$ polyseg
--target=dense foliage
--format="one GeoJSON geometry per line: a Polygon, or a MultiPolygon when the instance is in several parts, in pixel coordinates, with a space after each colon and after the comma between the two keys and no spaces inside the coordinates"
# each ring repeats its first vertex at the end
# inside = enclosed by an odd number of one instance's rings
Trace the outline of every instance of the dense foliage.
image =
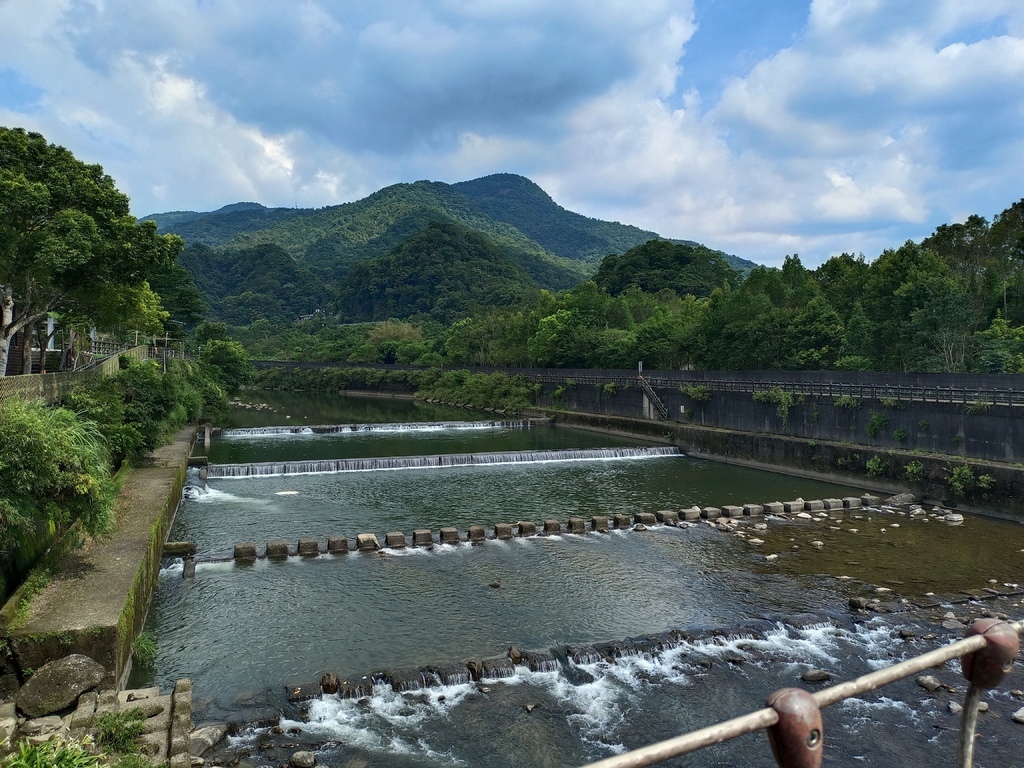
{"type": "Polygon", "coordinates": [[[189,272],[211,308],[211,313],[216,319],[239,325],[246,325],[262,318],[271,321],[289,321],[296,317],[325,310],[334,298],[334,293],[322,278],[294,259],[279,245],[261,245],[249,248],[228,248],[216,250],[201,244],[189,245],[180,258],[182,265],[189,272]]]}
{"type": "Polygon", "coordinates": [[[739,282],[739,274],[727,265],[720,253],[699,245],[674,244],[664,240],[651,240],[620,255],[609,255],[602,261],[593,281],[614,297],[632,286],[653,294],[663,290],[671,291],[680,296],[691,295],[703,297],[725,284],[734,285],[739,282]]]}
{"type": "Polygon", "coordinates": [[[105,441],[95,423],[77,418],[73,411],[61,408],[48,408],[39,403],[26,403],[16,397],[0,401],[0,581],[5,595],[54,538],[64,532],[74,521],[80,521],[86,534],[96,535],[108,532],[113,523],[114,486],[105,441]]]}
{"type": "Polygon", "coordinates": [[[72,391],[60,407],[48,407],[39,402],[26,402],[14,396],[0,401],[0,589],[6,596],[55,538],[78,522],[83,532],[93,536],[107,533],[113,525],[114,471],[126,460],[134,462],[168,439],[186,423],[223,412],[227,403],[221,382],[225,374],[210,364],[169,359],[166,373],[156,363],[122,358],[123,368],[118,373],[72,391]]]}
{"type": "Polygon", "coordinates": [[[49,314],[59,314],[66,325],[110,329],[127,321],[143,332],[159,330],[164,316],[147,280],[150,273],[172,263],[183,244],[177,236],[157,235],[153,222],[138,223],[129,211],[129,201],[100,166],[83,163],[65,148],[48,143],[41,134],[0,127],[0,377],[6,373],[9,346],[16,333],[41,321],[49,314]]]}
{"type": "Polygon", "coordinates": [[[357,321],[427,315],[441,321],[449,322],[489,306],[508,306],[522,303],[526,296],[539,290],[537,284],[487,239],[473,231],[450,222],[432,222],[429,226],[388,254],[361,262],[353,267],[340,294],[339,313],[343,318],[357,321]]]}

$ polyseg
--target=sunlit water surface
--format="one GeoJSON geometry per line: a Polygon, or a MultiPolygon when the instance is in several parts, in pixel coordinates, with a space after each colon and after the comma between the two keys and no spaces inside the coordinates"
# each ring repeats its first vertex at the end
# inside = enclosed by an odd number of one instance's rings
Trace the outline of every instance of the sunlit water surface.
{"type": "MultiPolygon", "coordinates": [[[[314,747],[323,766],[560,766],[581,764],[761,707],[771,690],[799,683],[801,672],[819,666],[846,680],[954,637],[920,618],[896,617],[854,625],[845,613],[846,599],[886,584],[898,594],[953,591],[1024,579],[1021,526],[973,518],[957,528],[867,510],[818,522],[770,522],[761,546],[702,526],[535,538],[387,552],[236,564],[200,562],[195,579],[182,580],[180,562],[166,563],[147,625],[160,647],[154,671],[136,670],[134,683],[169,685],[180,676],[194,679],[198,717],[242,721],[274,716],[286,728],[301,728],[289,743],[314,747]],[[502,655],[510,646],[559,652],[558,672],[519,671],[514,678],[396,693],[384,684],[359,702],[328,696],[303,708],[286,703],[284,686],[313,684],[326,671],[349,677],[502,655]],[[775,628],[766,635],[717,643],[686,642],[660,655],[578,665],[564,658],[565,645],[601,643],[679,628],[736,627],[761,618],[775,628]],[[787,627],[782,618],[808,612],[831,618],[815,628],[787,627]],[[939,636],[928,641],[898,639],[900,627],[939,636]]],[[[182,502],[171,538],[195,541],[204,556],[226,556],[235,542],[383,532],[496,523],[724,504],[859,494],[858,490],[684,457],[214,480],[200,497],[182,502]]],[[[918,766],[931,762],[951,764],[958,720],[945,706],[953,694],[929,695],[907,680],[826,712],[826,765],[918,766]]],[[[544,427],[398,435],[296,436],[218,441],[210,455],[226,462],[642,445],[622,438],[544,427]]],[[[450,420],[453,414],[396,401],[347,399],[354,411],[333,401],[290,395],[265,424],[279,423],[289,409],[311,424],[450,420]]],[[[1021,703],[1007,695],[1018,682],[990,696],[993,715],[982,723],[978,765],[1024,765],[1024,735],[1007,718],[1021,703]]],[[[774,765],[762,734],[737,740],[668,765],[774,765]]],[[[245,764],[258,765],[277,755],[264,730],[248,727],[229,746],[253,752],[245,764]]],[[[957,667],[936,672],[949,685],[959,685],[957,667]]],[[[1021,610],[1006,599],[1001,610],[1021,610]]]]}

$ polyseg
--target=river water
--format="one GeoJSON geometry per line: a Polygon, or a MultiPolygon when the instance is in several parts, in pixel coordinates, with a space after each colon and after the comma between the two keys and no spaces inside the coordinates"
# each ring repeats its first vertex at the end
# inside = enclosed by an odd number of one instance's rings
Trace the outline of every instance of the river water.
{"type": "MultiPolygon", "coordinates": [[[[219,755],[248,765],[279,764],[298,747],[316,749],[319,764],[333,766],[575,766],[760,708],[772,690],[798,684],[808,668],[827,669],[838,682],[963,636],[939,624],[948,611],[963,619],[986,609],[1021,617],[1020,595],[964,604],[958,591],[1024,583],[1024,530],[1017,524],[970,517],[958,527],[898,510],[849,511],[818,521],[768,519],[762,531],[744,523],[745,538],[703,524],[486,542],[236,564],[225,560],[237,542],[334,536],[403,531],[469,526],[644,512],[685,507],[861,495],[861,490],[683,457],[647,453],[643,441],[551,426],[462,424],[485,415],[403,401],[291,395],[261,397],[271,408],[236,410],[230,426],[264,430],[216,438],[209,459],[219,464],[395,457],[456,454],[546,453],[543,461],[461,466],[197,479],[178,512],[171,539],[196,541],[200,560],[194,579],[182,580],[180,562],[166,561],[146,628],[158,639],[155,668],[134,671],[133,684],[170,686],[180,676],[194,679],[197,718],[243,724],[219,755]],[[314,685],[328,671],[354,683],[377,678],[373,692],[350,700],[333,695],[289,704],[286,690],[314,685]],[[474,684],[448,674],[467,660],[503,657],[510,646],[540,653],[532,667],[492,665],[492,676],[474,684]],[[846,604],[852,595],[935,602],[937,607],[900,614],[852,616],[846,604]],[[267,434],[268,425],[384,424],[388,427],[326,434],[295,432],[267,434]],[[418,690],[394,691],[411,678],[424,683],[418,690]],[[587,458],[599,447],[623,458],[587,458]]],[[[934,672],[949,688],[930,695],[909,680],[825,711],[826,765],[911,766],[952,763],[958,718],[947,709],[965,690],[957,663],[934,672]]],[[[1007,683],[988,695],[991,710],[982,717],[976,765],[1024,765],[1024,727],[1010,723],[1009,714],[1024,703],[1008,692],[1024,687],[1020,664],[1007,683]]],[[[667,764],[774,766],[764,735],[748,736],[667,764]]]]}

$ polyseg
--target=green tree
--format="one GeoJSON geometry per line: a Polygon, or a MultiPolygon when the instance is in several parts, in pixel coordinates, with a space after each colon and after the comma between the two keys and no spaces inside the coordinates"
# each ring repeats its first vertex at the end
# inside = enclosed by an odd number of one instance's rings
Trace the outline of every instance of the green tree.
{"type": "Polygon", "coordinates": [[[210,340],[202,352],[202,361],[216,369],[219,379],[229,393],[236,391],[251,380],[254,368],[243,345],[238,342],[230,340],[210,340]]]}
{"type": "Polygon", "coordinates": [[[102,326],[124,317],[125,310],[150,308],[145,281],[148,273],[159,265],[171,264],[183,245],[177,236],[158,236],[153,222],[138,223],[130,212],[128,199],[99,166],[80,162],[67,149],[48,143],[42,135],[17,128],[0,128],[0,376],[5,374],[10,343],[16,333],[51,313],[102,326]]]}

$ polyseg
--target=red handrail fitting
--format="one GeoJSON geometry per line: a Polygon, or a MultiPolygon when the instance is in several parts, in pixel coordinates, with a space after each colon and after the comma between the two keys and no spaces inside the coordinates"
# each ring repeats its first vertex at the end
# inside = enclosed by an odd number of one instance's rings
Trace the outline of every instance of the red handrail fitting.
{"type": "Polygon", "coordinates": [[[799,688],[785,688],[777,691],[768,698],[767,705],[778,713],[779,721],[767,729],[772,752],[780,768],[820,768],[824,742],[821,712],[817,702],[812,694],[799,688]]]}
{"type": "Polygon", "coordinates": [[[977,635],[984,637],[986,644],[983,648],[966,654],[961,659],[962,672],[965,678],[971,685],[986,689],[995,688],[1011,669],[1020,648],[1020,638],[1011,626],[1004,621],[989,618],[976,620],[966,632],[966,637],[977,635]]]}

